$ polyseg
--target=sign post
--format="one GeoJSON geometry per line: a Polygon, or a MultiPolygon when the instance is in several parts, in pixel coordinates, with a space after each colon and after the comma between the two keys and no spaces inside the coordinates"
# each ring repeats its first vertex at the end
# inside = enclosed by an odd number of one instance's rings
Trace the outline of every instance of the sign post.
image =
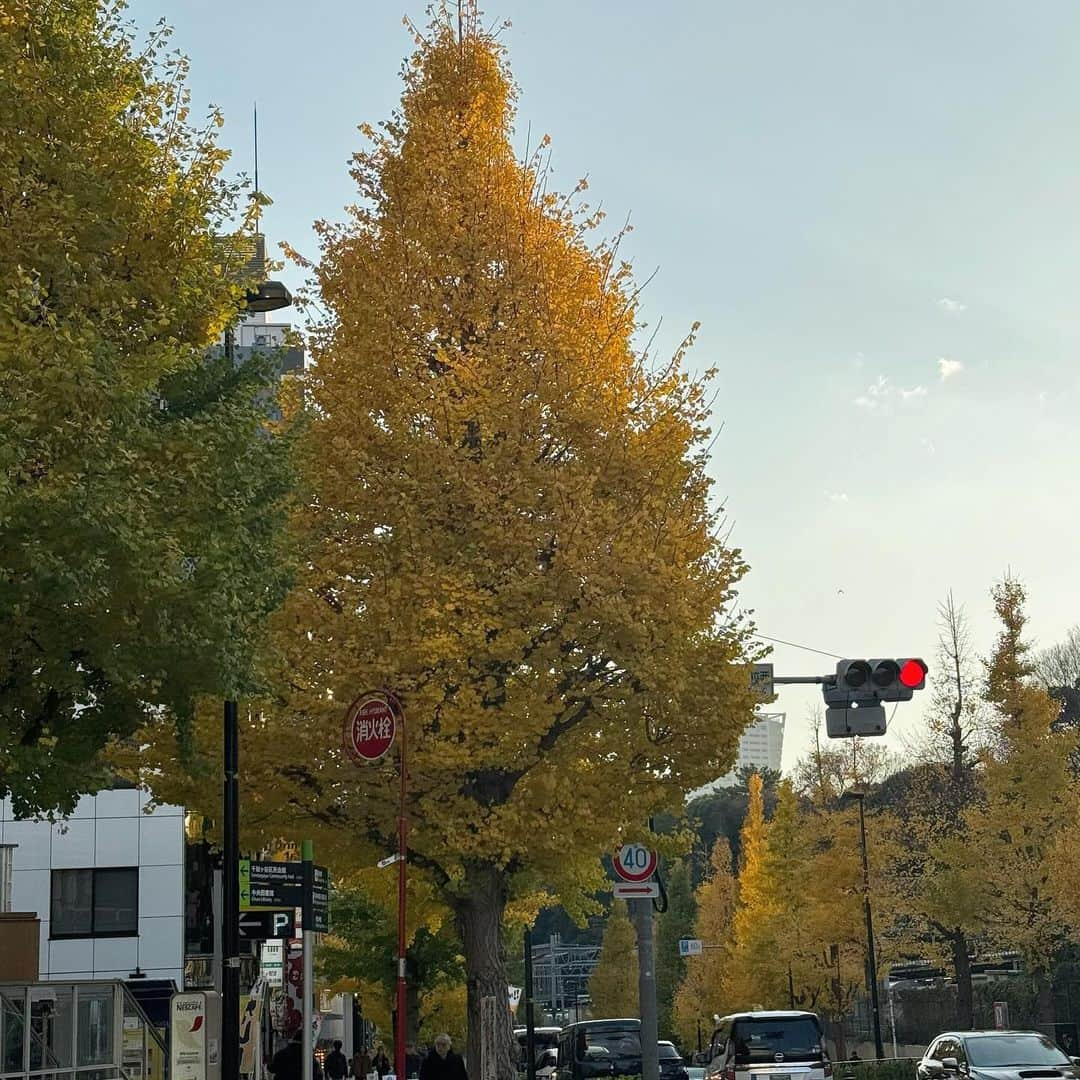
{"type": "Polygon", "coordinates": [[[406,967],[405,947],[406,937],[407,863],[407,793],[406,722],[405,711],[398,698],[387,690],[363,693],[346,712],[343,736],[345,752],[359,765],[379,762],[392,749],[399,727],[401,734],[399,746],[398,887],[398,929],[395,1043],[395,1075],[400,1080],[406,1077],[405,1038],[407,1022],[406,967]]]}
{"type": "MultiPolygon", "coordinates": [[[[313,978],[313,956],[314,934],[305,911],[303,920],[302,941],[303,986],[302,995],[302,1023],[303,1027],[302,1044],[303,1059],[302,1064],[302,1080],[313,1080],[313,995],[314,991],[313,978]]],[[[313,856],[313,841],[303,840],[301,846],[305,898],[310,895],[310,885],[312,878],[313,856]]]]}
{"type": "Polygon", "coordinates": [[[659,893],[658,883],[651,880],[658,866],[658,853],[640,844],[627,844],[622,846],[612,859],[616,875],[622,880],[614,885],[614,895],[626,898],[632,913],[637,932],[639,969],[639,992],[642,1056],[642,1080],[659,1080],[658,1033],[652,917],[652,901],[659,893]]]}

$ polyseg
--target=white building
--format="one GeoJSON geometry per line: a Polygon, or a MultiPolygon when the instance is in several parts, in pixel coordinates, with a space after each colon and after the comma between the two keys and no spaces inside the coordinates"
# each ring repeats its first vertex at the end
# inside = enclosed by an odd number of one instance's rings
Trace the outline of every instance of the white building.
{"type": "Polygon", "coordinates": [[[139,969],[148,979],[169,979],[183,989],[185,938],[185,821],[182,807],[164,805],[147,812],[148,793],[133,788],[108,790],[81,798],[71,818],[55,823],[44,820],[14,820],[9,799],[0,800],[0,845],[16,845],[12,855],[11,911],[36,912],[40,920],[39,964],[41,980],[126,979],[139,969]]]}
{"type": "Polygon", "coordinates": [[[756,722],[744,731],[740,738],[736,762],[736,771],[746,766],[770,769],[776,771],[781,770],[783,741],[786,713],[758,713],[756,722]]]}
{"type": "Polygon", "coordinates": [[[767,768],[779,772],[781,768],[783,741],[786,713],[757,713],[757,721],[745,730],[740,737],[734,769],[725,776],[692,793],[691,798],[720,787],[733,785],[736,781],[738,772],[745,767],[756,768],[767,768]]]}

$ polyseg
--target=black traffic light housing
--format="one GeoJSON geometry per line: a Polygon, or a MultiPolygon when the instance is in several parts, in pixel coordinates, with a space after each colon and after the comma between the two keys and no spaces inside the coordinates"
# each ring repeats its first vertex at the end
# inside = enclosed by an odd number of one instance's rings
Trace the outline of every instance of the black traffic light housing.
{"type": "Polygon", "coordinates": [[[912,700],[913,692],[924,688],[928,667],[921,658],[873,658],[867,659],[844,659],[837,662],[835,678],[826,680],[823,686],[823,696],[827,707],[826,726],[829,737],[849,737],[857,735],[880,735],[885,733],[886,719],[882,703],[912,700]]]}

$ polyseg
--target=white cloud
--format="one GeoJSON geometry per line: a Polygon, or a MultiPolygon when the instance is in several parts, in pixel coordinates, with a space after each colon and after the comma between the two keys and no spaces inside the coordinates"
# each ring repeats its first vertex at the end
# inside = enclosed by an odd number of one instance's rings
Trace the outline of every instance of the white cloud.
{"type": "Polygon", "coordinates": [[[950,314],[958,314],[966,310],[966,304],[952,298],[944,297],[937,301],[937,305],[944,311],[950,314]]]}
{"type": "Polygon", "coordinates": [[[835,503],[845,503],[849,502],[849,496],[843,492],[826,492],[829,501],[835,503]]]}
{"type": "Polygon", "coordinates": [[[936,447],[933,441],[928,438],[923,438],[921,441],[921,445],[925,448],[928,454],[932,455],[936,455],[936,447]]]}
{"type": "Polygon", "coordinates": [[[887,376],[879,375],[875,381],[861,394],[854,399],[854,404],[865,411],[874,412],[886,410],[892,402],[898,400],[906,402],[925,397],[929,391],[922,384],[908,388],[901,387],[892,383],[887,376]]]}
{"type": "Polygon", "coordinates": [[[962,361],[957,360],[945,357],[940,357],[937,361],[938,370],[942,381],[946,380],[962,371],[964,367],[962,361]]]}
{"type": "Polygon", "coordinates": [[[885,376],[879,375],[873,384],[869,386],[865,392],[854,399],[854,405],[872,412],[881,406],[892,392],[893,388],[885,376]]]}

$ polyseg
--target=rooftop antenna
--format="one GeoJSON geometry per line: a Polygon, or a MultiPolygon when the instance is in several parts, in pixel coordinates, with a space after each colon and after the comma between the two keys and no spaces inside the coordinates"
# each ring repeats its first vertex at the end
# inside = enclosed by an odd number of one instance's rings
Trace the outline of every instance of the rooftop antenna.
{"type": "Polygon", "coordinates": [[[257,100],[253,105],[254,180],[254,197],[256,200],[256,208],[255,221],[256,235],[259,235],[260,227],[261,208],[258,203],[259,197],[258,152],[258,132],[257,109],[257,100]]]}

